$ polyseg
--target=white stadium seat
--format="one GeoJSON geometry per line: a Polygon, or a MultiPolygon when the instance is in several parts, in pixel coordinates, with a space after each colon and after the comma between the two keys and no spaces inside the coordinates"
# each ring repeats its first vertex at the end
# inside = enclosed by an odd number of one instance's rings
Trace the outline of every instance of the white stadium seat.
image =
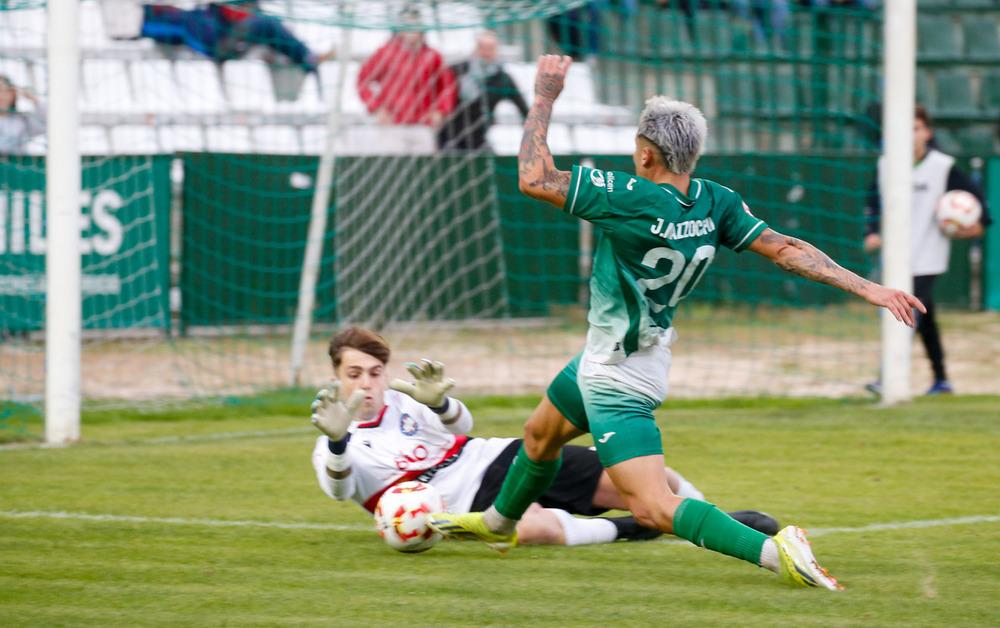
{"type": "Polygon", "coordinates": [[[162,152],[157,137],[157,127],[153,125],[140,125],[128,124],[126,125],[118,125],[111,128],[111,146],[115,154],[154,154],[162,152]]]}
{"type": "Polygon", "coordinates": [[[253,151],[253,143],[249,127],[242,125],[212,125],[206,127],[206,149],[212,152],[235,153],[249,153],[253,151]]]}
{"type": "Polygon", "coordinates": [[[0,50],[8,49],[27,48],[44,49],[46,45],[47,14],[45,8],[9,10],[17,7],[19,3],[8,3],[14,5],[9,8],[5,6],[2,12],[3,20],[3,26],[0,30],[0,50]]]}
{"type": "Polygon", "coordinates": [[[199,152],[205,150],[204,129],[196,125],[163,125],[158,128],[158,137],[161,149],[166,153],[185,152],[199,152]]]}
{"type": "Polygon", "coordinates": [[[561,100],[583,103],[597,103],[596,91],[590,66],[585,63],[574,63],[570,67],[566,77],[564,88],[559,98],[561,100]]]}
{"type": "Polygon", "coordinates": [[[185,104],[180,85],[175,76],[173,63],[165,59],[139,59],[128,62],[130,76],[135,95],[135,106],[138,112],[163,114],[183,112],[185,104]]]}
{"type": "Polygon", "coordinates": [[[222,67],[223,71],[224,89],[230,110],[262,112],[271,112],[275,106],[275,100],[267,65],[261,61],[253,60],[234,60],[225,62],[222,67]]]}
{"type": "Polygon", "coordinates": [[[298,131],[295,127],[288,125],[259,125],[252,129],[254,152],[269,154],[300,154],[301,150],[298,131]]]}
{"type": "Polygon", "coordinates": [[[8,78],[16,87],[24,87],[35,88],[35,82],[33,74],[29,66],[25,61],[18,59],[0,58],[0,74],[8,78]]]}
{"type": "Polygon", "coordinates": [[[184,102],[183,111],[189,113],[217,113],[226,110],[225,101],[219,79],[219,72],[215,63],[208,60],[174,60],[176,77],[179,92],[184,102]]]}
{"type": "Polygon", "coordinates": [[[634,127],[594,125],[576,125],[573,129],[573,141],[577,153],[583,155],[618,155],[633,154],[635,147],[634,140],[636,131],[634,127]]]}
{"type": "Polygon", "coordinates": [[[301,134],[302,153],[308,155],[321,155],[325,149],[327,138],[327,127],[324,125],[306,125],[301,128],[301,134]]]}
{"type": "Polygon", "coordinates": [[[523,126],[512,124],[494,124],[488,130],[487,135],[487,139],[494,153],[498,155],[517,155],[519,151],[521,141],[523,134],[523,126]]]}
{"type": "Polygon", "coordinates": [[[565,124],[554,122],[550,124],[547,137],[549,148],[554,155],[565,155],[575,153],[574,144],[570,127],[565,124]]]}
{"type": "MultiPolygon", "coordinates": [[[[356,62],[352,62],[347,64],[343,86],[341,110],[344,115],[367,115],[367,109],[360,97],[357,87],[357,81],[361,64],[356,62]]],[[[339,62],[330,62],[320,66],[320,77],[322,96],[324,100],[323,111],[327,111],[336,94],[337,85],[339,81],[339,62]]]]}
{"type": "MultiPolygon", "coordinates": [[[[505,124],[497,124],[490,127],[487,133],[487,140],[496,155],[518,155],[523,134],[523,125],[505,124]]],[[[550,124],[548,135],[548,144],[552,153],[556,155],[574,154],[574,143],[569,125],[555,122],[550,124]]]]}
{"type": "Polygon", "coordinates": [[[46,134],[41,134],[30,139],[25,146],[25,155],[41,156],[47,154],[48,142],[46,134]]]}
{"type": "Polygon", "coordinates": [[[96,59],[88,58],[82,60],[82,111],[97,113],[130,113],[135,111],[126,62],[115,59],[96,59]]]}
{"type": "Polygon", "coordinates": [[[106,155],[111,153],[111,147],[108,129],[102,126],[80,126],[78,135],[80,152],[83,155],[106,155]]]}
{"type": "Polygon", "coordinates": [[[344,126],[341,130],[341,137],[343,141],[343,154],[352,155],[428,155],[436,152],[436,139],[434,131],[426,125],[365,125],[363,126],[344,126]]]}
{"type": "Polygon", "coordinates": [[[534,86],[534,82],[537,71],[537,64],[533,63],[504,63],[503,67],[515,84],[529,106],[533,100],[534,86]]]}
{"type": "Polygon", "coordinates": [[[523,124],[523,117],[515,104],[509,100],[503,100],[498,103],[493,113],[493,120],[499,124],[523,124]]]}

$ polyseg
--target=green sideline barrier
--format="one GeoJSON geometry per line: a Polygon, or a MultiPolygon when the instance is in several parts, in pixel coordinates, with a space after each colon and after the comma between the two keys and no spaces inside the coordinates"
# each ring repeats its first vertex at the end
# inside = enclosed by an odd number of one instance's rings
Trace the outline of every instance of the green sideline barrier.
{"type": "MultiPolygon", "coordinates": [[[[294,156],[185,154],[184,231],[181,283],[183,326],[246,323],[285,323],[293,321],[311,203],[311,188],[295,188],[293,172],[315,176],[317,158],[294,156]]],[[[859,275],[877,275],[878,260],[861,252],[864,199],[873,176],[875,157],[838,157],[835,162],[820,156],[768,155],[708,155],[701,160],[696,175],[721,181],[738,190],[756,215],[781,232],[809,240],[859,275]]],[[[496,182],[506,271],[506,289],[513,316],[546,315],[551,307],[577,304],[583,279],[578,274],[579,221],[559,211],[526,198],[517,190],[515,157],[496,157],[496,182]]],[[[849,295],[777,271],[770,262],[751,254],[720,253],[690,299],[812,307],[844,302],[849,295]]],[[[337,288],[333,270],[337,194],[334,189],[317,293],[316,321],[336,321],[337,288]]],[[[960,241],[954,248],[950,282],[940,282],[939,302],[959,307],[968,305],[968,244],[960,241]]],[[[632,171],[630,156],[594,157],[598,168],[632,171]]],[[[374,169],[380,167],[380,158],[343,158],[340,172],[359,172],[354,160],[370,160],[374,169]]],[[[566,170],[581,158],[558,157],[557,166],[566,170]]],[[[438,157],[442,173],[449,168],[448,158],[438,157]]],[[[420,206],[408,206],[400,211],[423,212],[420,206]]],[[[468,206],[455,198],[456,211],[468,206]]],[[[501,298],[499,288],[485,297],[501,298]]],[[[456,257],[455,265],[470,262],[456,257]]],[[[346,190],[352,181],[340,180],[346,190]]]]}
{"type": "MultiPolygon", "coordinates": [[[[256,323],[286,323],[294,320],[305,242],[311,212],[312,188],[296,188],[296,177],[315,177],[318,159],[298,156],[185,154],[183,262],[180,289],[183,303],[181,326],[256,323]]],[[[575,302],[578,284],[576,221],[556,211],[540,212],[517,191],[513,159],[508,159],[497,180],[507,284],[512,316],[535,316],[545,314],[550,305],[575,302]]],[[[352,251],[332,251],[337,227],[337,194],[334,188],[317,286],[315,321],[336,321],[337,286],[333,274],[335,254],[352,255],[352,251]]],[[[477,204],[465,200],[461,194],[449,195],[449,207],[440,207],[440,198],[414,198],[399,212],[433,212],[443,219],[454,218],[467,211],[491,211],[488,205],[479,209],[469,209],[477,204]]],[[[384,159],[378,157],[345,157],[338,160],[338,172],[361,176],[368,167],[357,167],[358,160],[371,162],[371,168],[385,168],[384,159]]],[[[466,166],[481,169],[489,166],[468,166],[466,157],[439,157],[433,173],[453,171],[452,159],[466,163],[466,166]]],[[[456,268],[479,263],[475,259],[466,259],[473,252],[461,250],[450,261],[456,268]]],[[[444,294],[422,314],[434,318],[435,309],[457,295],[444,294]]],[[[477,298],[495,302],[503,297],[500,285],[477,298]]],[[[480,189],[465,192],[469,197],[486,198],[488,181],[482,183],[480,189]]],[[[337,185],[346,190],[356,182],[342,176],[337,185]]],[[[392,260],[391,252],[386,252],[384,260],[392,260]]]]}
{"type": "MultiPolygon", "coordinates": [[[[284,323],[293,319],[312,192],[292,186],[290,173],[315,174],[316,158],[292,156],[185,154],[184,233],[181,285],[183,324],[211,325],[241,322],[284,323]]],[[[83,207],[83,328],[169,327],[169,156],[85,159],[83,207]]],[[[860,252],[863,201],[875,158],[858,157],[831,162],[822,158],[784,155],[708,156],[702,159],[697,175],[722,181],[739,190],[755,213],[779,231],[808,239],[856,272],[872,275],[878,262],[860,252]]],[[[507,282],[505,286],[512,316],[546,315],[552,307],[577,303],[586,279],[578,276],[579,221],[525,197],[517,190],[515,158],[498,157],[496,179],[507,282]]],[[[21,156],[0,162],[0,234],[0,329],[15,331],[41,329],[44,315],[44,159],[21,156]]],[[[778,273],[762,258],[721,253],[691,299],[814,306],[844,301],[846,295],[778,273]]],[[[938,299],[945,305],[968,306],[969,243],[955,243],[949,281],[940,283],[938,299]]],[[[317,321],[336,321],[336,283],[331,264],[336,211],[332,209],[317,297],[317,321]]],[[[986,307],[1000,310],[1000,256],[988,255],[1000,247],[1000,231],[987,231],[984,290],[986,307]]],[[[989,161],[987,187],[1000,207],[1000,160],[989,161]]],[[[628,156],[594,157],[597,168],[632,170],[628,156]]],[[[558,166],[565,169],[580,158],[559,157],[558,166]]],[[[483,298],[501,299],[499,289],[483,298]]]]}
{"type": "MultiPolygon", "coordinates": [[[[124,156],[111,158],[84,158],[81,195],[82,315],[84,329],[140,327],[169,327],[169,262],[170,156],[124,156]]],[[[0,160],[0,331],[21,332],[42,329],[44,325],[45,293],[46,222],[44,158],[8,156],[0,160]]]]}

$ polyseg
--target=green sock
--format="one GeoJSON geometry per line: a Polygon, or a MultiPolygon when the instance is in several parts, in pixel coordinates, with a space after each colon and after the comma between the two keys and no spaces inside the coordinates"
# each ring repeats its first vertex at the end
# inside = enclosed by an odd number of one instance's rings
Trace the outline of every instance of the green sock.
{"type": "Polygon", "coordinates": [[[768,536],[734,520],[712,504],[688,498],[682,502],[675,513],[673,522],[674,534],[704,548],[742,559],[756,565],[760,564],[761,549],[768,536]]]}
{"type": "Polygon", "coordinates": [[[550,461],[536,461],[528,457],[522,444],[515,459],[511,465],[500,491],[494,503],[496,510],[503,516],[513,520],[520,520],[527,508],[549,489],[557,474],[561,465],[561,457],[550,461]]]}

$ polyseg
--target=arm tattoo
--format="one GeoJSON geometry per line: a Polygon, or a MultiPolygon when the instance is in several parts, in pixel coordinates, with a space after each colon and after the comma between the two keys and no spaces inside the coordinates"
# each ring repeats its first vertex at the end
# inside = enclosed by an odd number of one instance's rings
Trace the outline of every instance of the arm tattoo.
{"type": "Polygon", "coordinates": [[[779,234],[767,229],[761,237],[763,243],[784,245],[774,260],[776,265],[784,270],[814,281],[842,289],[858,296],[864,287],[870,285],[869,281],[838,265],[827,255],[809,243],[792,237],[779,234]]]}
{"type": "Polygon", "coordinates": [[[572,173],[557,170],[547,143],[547,134],[551,113],[552,101],[544,98],[537,98],[525,121],[524,131],[518,159],[519,177],[524,181],[530,182],[533,186],[545,191],[555,192],[564,202],[567,197],[572,173]]]}
{"type": "Polygon", "coordinates": [[[557,77],[551,74],[542,74],[536,82],[535,89],[535,93],[539,96],[543,97],[546,101],[551,102],[555,100],[563,87],[557,77]]]}

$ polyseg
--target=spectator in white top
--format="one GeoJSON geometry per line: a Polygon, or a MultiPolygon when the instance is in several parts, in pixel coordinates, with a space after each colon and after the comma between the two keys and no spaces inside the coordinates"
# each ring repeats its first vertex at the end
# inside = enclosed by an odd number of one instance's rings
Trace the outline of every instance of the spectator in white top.
{"type": "Polygon", "coordinates": [[[46,131],[45,108],[41,100],[29,89],[16,87],[8,77],[0,75],[0,154],[15,155],[25,154],[28,142],[34,137],[42,134],[46,131]],[[17,103],[19,94],[33,104],[33,111],[26,112],[17,110],[17,103]]]}

